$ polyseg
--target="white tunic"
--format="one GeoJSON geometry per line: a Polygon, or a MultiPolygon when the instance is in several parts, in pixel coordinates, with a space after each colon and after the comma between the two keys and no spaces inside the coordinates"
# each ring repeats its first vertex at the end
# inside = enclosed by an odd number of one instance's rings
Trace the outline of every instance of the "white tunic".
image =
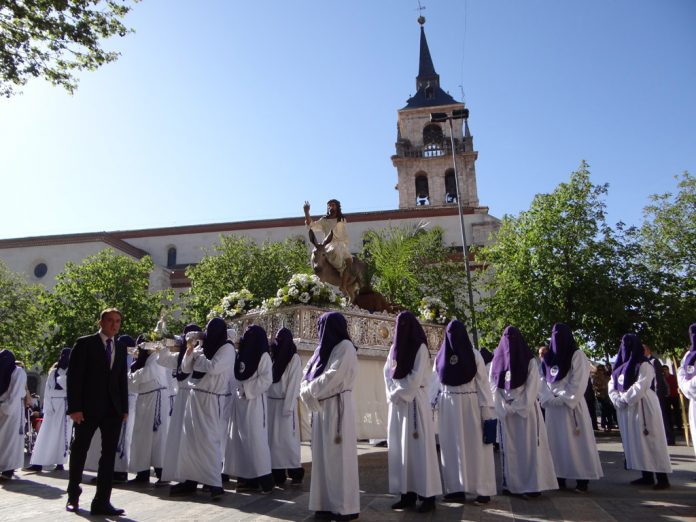
{"type": "Polygon", "coordinates": [[[572,357],[570,369],[564,378],[554,383],[547,383],[545,376],[541,377],[540,401],[545,410],[545,418],[549,444],[557,477],[569,479],[592,480],[600,478],[603,474],[590,417],[584,395],[590,372],[590,363],[582,350],[576,350],[572,357]]]}
{"type": "Polygon", "coordinates": [[[20,367],[16,367],[11,376],[9,387],[0,397],[0,472],[22,468],[24,464],[24,430],[25,414],[24,399],[26,395],[26,371],[20,367]]]}
{"type": "MultiPolygon", "coordinates": [[[[185,480],[178,475],[179,450],[181,442],[184,412],[190,394],[191,384],[191,375],[182,381],[177,381],[177,392],[175,398],[164,450],[164,460],[162,466],[162,481],[185,480]]],[[[170,370],[177,370],[178,354],[167,351],[159,351],[157,358],[157,363],[170,370]]]]}
{"type": "Polygon", "coordinates": [[[67,369],[55,368],[49,372],[44,391],[43,421],[41,425],[30,461],[30,465],[64,465],[68,454],[72,431],[72,420],[67,414],[67,369]],[[56,373],[59,386],[63,389],[56,389],[56,373]]]}
{"type": "Polygon", "coordinates": [[[214,487],[222,487],[221,472],[223,458],[222,439],[224,411],[229,385],[230,375],[233,371],[235,359],[235,350],[231,343],[227,342],[219,348],[210,361],[198,350],[184,356],[182,362],[182,370],[187,373],[194,371],[207,372],[199,381],[192,380],[192,387],[184,413],[182,436],[180,445],[178,474],[181,480],[190,480],[214,487]]]}
{"type": "Polygon", "coordinates": [[[280,380],[276,383],[272,383],[267,393],[268,403],[268,437],[271,454],[271,469],[293,469],[301,467],[300,442],[300,430],[297,404],[302,376],[301,360],[299,354],[294,354],[287,366],[280,380]]]}
{"type": "Polygon", "coordinates": [[[389,375],[394,361],[391,356],[387,358],[384,368],[384,375],[388,405],[388,455],[389,491],[393,494],[403,494],[414,492],[423,497],[431,497],[442,493],[435,437],[435,429],[432,410],[428,396],[428,391],[432,378],[428,349],[425,344],[421,344],[417,351],[412,370],[402,379],[391,379],[389,375]]]}
{"type": "Polygon", "coordinates": [[[610,379],[608,389],[610,398],[616,409],[617,417],[626,460],[626,468],[643,471],[670,473],[671,469],[666,438],[659,401],[656,394],[650,387],[655,377],[655,373],[652,364],[642,363],[639,368],[639,376],[627,391],[621,392],[615,389],[614,378],[610,379]],[[647,430],[648,434],[643,433],[647,430]]]}
{"type": "Polygon", "coordinates": [[[529,361],[526,383],[522,386],[509,390],[498,388],[496,383],[490,383],[501,433],[501,453],[503,465],[504,487],[515,494],[557,489],[558,485],[549,448],[547,434],[537,397],[539,386],[539,374],[538,363],[534,358],[529,361]]]}
{"type": "MultiPolygon", "coordinates": [[[[439,383],[439,396],[437,400],[442,473],[445,493],[468,492],[483,496],[492,496],[496,494],[496,483],[493,444],[483,444],[482,427],[482,420],[495,418],[494,403],[483,358],[478,352],[474,351],[477,370],[475,377],[469,382],[458,386],[453,386],[439,383]]],[[[433,366],[434,376],[439,382],[439,376],[433,366]]]]}
{"type": "Polygon", "coordinates": [[[169,423],[169,378],[167,369],[157,363],[157,355],[152,355],[147,358],[144,366],[136,371],[129,374],[129,391],[137,393],[137,398],[133,423],[133,432],[130,450],[129,471],[135,473],[148,470],[152,467],[161,468],[164,461],[164,452],[169,423]]]}
{"type": "Polygon", "coordinates": [[[313,511],[328,511],[340,514],[360,513],[360,505],[355,412],[352,391],[355,384],[357,371],[357,355],[354,345],[348,340],[343,340],[333,348],[323,373],[311,381],[302,381],[300,395],[302,400],[312,413],[312,467],[310,488],[309,509],[313,511]]]}
{"type": "Polygon", "coordinates": [[[691,376],[696,372],[696,368],[692,366],[688,368],[685,365],[685,355],[677,372],[677,376],[679,388],[685,397],[689,400],[688,419],[692,440],[692,446],[696,453],[696,376],[693,376],[691,379],[687,380],[687,371],[691,376]]]}
{"type": "Polygon", "coordinates": [[[260,358],[256,372],[250,377],[243,381],[237,381],[237,391],[232,413],[230,436],[225,452],[225,463],[224,472],[229,475],[247,479],[253,479],[267,475],[271,473],[271,457],[268,443],[267,406],[266,393],[272,382],[272,362],[268,353],[264,353],[260,358]]]}

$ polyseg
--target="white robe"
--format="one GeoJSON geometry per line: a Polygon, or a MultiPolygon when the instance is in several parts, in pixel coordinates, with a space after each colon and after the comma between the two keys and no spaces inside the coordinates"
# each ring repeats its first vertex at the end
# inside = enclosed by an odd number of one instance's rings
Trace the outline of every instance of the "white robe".
{"type": "Polygon", "coordinates": [[[302,381],[300,395],[303,402],[312,413],[312,467],[310,488],[309,509],[313,511],[328,511],[340,514],[351,514],[360,512],[360,503],[355,410],[352,393],[356,380],[358,366],[355,346],[348,340],[343,340],[333,348],[323,373],[311,381],[302,381]]]}
{"type": "Polygon", "coordinates": [[[9,387],[0,397],[0,472],[19,469],[24,466],[25,412],[24,399],[26,395],[26,373],[24,369],[17,366],[11,375],[9,387]]]}
{"type": "Polygon", "coordinates": [[[183,428],[180,446],[178,474],[181,480],[190,480],[214,487],[222,487],[221,475],[223,458],[222,441],[224,414],[229,386],[230,375],[232,374],[236,355],[233,345],[228,342],[219,348],[211,360],[207,359],[200,349],[184,356],[182,360],[182,370],[187,373],[194,371],[207,372],[201,379],[191,381],[193,385],[184,411],[183,428]]]}
{"type": "Polygon", "coordinates": [[[677,372],[677,376],[679,388],[685,397],[689,400],[688,419],[692,440],[692,446],[696,453],[696,376],[695,376],[688,380],[686,379],[688,370],[692,370],[690,374],[696,373],[696,368],[692,367],[687,369],[685,366],[685,355],[677,372]]]}
{"type": "Polygon", "coordinates": [[[610,398],[616,409],[617,417],[626,460],[626,468],[643,471],[668,473],[672,471],[671,467],[660,405],[656,394],[650,387],[655,377],[655,373],[652,364],[641,363],[639,369],[639,374],[636,380],[627,391],[621,392],[615,389],[614,378],[610,379],[608,389],[610,398]],[[643,433],[646,428],[649,434],[643,433]]]}
{"type": "Polygon", "coordinates": [[[302,376],[301,360],[299,354],[294,354],[280,379],[277,383],[272,383],[267,392],[268,404],[268,437],[271,454],[271,469],[293,469],[301,467],[300,440],[300,429],[297,404],[302,376]]]}
{"type": "Polygon", "coordinates": [[[582,350],[576,350],[572,357],[570,369],[564,378],[553,383],[548,383],[543,375],[540,380],[540,397],[541,405],[545,410],[545,418],[549,444],[557,477],[569,479],[592,480],[600,478],[603,474],[588,408],[584,396],[590,372],[590,363],[582,350]]]}
{"type": "Polygon", "coordinates": [[[267,406],[266,392],[272,383],[272,362],[268,353],[264,353],[260,358],[256,372],[250,377],[243,381],[237,381],[237,393],[232,412],[230,436],[225,452],[225,463],[224,472],[229,475],[246,479],[253,479],[271,474],[271,457],[268,441],[267,406]]]}
{"type": "Polygon", "coordinates": [[[49,372],[44,391],[43,419],[30,460],[30,465],[64,465],[68,454],[72,431],[72,420],[67,414],[67,369],[56,368],[49,372]],[[56,389],[56,373],[58,382],[62,389],[56,389]]]}
{"type": "MultiPolygon", "coordinates": [[[[182,436],[182,432],[184,413],[185,408],[188,401],[192,385],[191,380],[190,374],[186,379],[177,382],[177,392],[175,398],[164,450],[164,460],[162,466],[162,481],[185,480],[178,475],[179,451],[182,436]]],[[[159,351],[157,358],[157,363],[169,370],[176,370],[178,354],[167,351],[159,351]]]]}
{"type": "Polygon", "coordinates": [[[501,433],[501,454],[503,465],[504,487],[514,494],[518,494],[558,489],[558,485],[548,443],[547,432],[537,398],[539,387],[539,370],[537,360],[532,358],[529,362],[526,383],[520,387],[509,390],[498,388],[496,383],[490,383],[501,433]]]}
{"type": "Polygon", "coordinates": [[[435,427],[428,392],[432,377],[428,350],[426,344],[421,344],[417,351],[413,367],[409,374],[400,379],[391,379],[389,375],[394,360],[388,356],[384,368],[384,375],[388,405],[388,456],[389,490],[391,494],[403,494],[414,492],[423,497],[431,497],[442,493],[435,437],[435,427]]]}
{"type": "Polygon", "coordinates": [[[157,468],[161,468],[164,461],[164,452],[169,423],[169,378],[167,369],[157,363],[157,355],[153,354],[148,357],[143,367],[129,374],[129,391],[137,393],[133,424],[133,431],[130,449],[129,471],[133,473],[149,470],[151,466],[157,468]]]}
{"type": "MultiPolygon", "coordinates": [[[[468,492],[481,496],[494,496],[497,491],[495,471],[493,444],[483,444],[482,421],[495,418],[494,403],[483,358],[474,350],[477,371],[475,377],[467,383],[457,386],[453,386],[439,383],[439,396],[437,400],[441,465],[445,493],[468,492]]],[[[433,369],[435,379],[440,381],[434,365],[433,369]]]]}

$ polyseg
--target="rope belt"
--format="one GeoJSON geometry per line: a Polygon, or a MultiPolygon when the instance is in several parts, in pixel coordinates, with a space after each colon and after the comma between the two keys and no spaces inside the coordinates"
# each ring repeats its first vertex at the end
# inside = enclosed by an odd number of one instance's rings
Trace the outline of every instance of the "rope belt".
{"type": "Polygon", "coordinates": [[[139,395],[143,396],[155,393],[157,394],[155,408],[155,414],[153,422],[153,432],[157,432],[159,427],[162,423],[161,418],[161,394],[162,390],[168,389],[165,387],[161,387],[156,389],[141,393],[139,395]]]}
{"type": "Polygon", "coordinates": [[[218,415],[220,416],[222,415],[222,411],[220,403],[220,399],[223,398],[227,397],[231,395],[230,393],[225,393],[227,394],[213,392],[193,387],[190,389],[195,392],[202,393],[209,395],[211,395],[217,397],[218,407],[218,415]]]}
{"type": "Polygon", "coordinates": [[[330,396],[323,399],[319,399],[319,403],[333,398],[337,398],[338,414],[336,431],[336,435],[334,440],[336,444],[342,444],[342,437],[341,430],[343,418],[343,413],[344,407],[342,395],[345,393],[352,392],[352,390],[344,390],[342,391],[330,396]]]}

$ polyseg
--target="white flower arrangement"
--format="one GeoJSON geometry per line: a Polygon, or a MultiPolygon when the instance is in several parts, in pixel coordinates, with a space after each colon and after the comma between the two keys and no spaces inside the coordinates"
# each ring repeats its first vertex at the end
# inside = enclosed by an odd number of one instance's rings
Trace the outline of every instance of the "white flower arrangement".
{"type": "Polygon", "coordinates": [[[419,315],[419,319],[423,321],[439,324],[446,324],[449,320],[447,307],[441,299],[433,297],[423,297],[420,302],[418,309],[419,315]]]}
{"type": "Polygon", "coordinates": [[[255,306],[254,296],[248,289],[244,288],[236,292],[233,292],[222,298],[221,302],[210,311],[208,315],[209,320],[215,317],[220,317],[226,320],[235,318],[243,315],[255,306]]]}
{"type": "Polygon", "coordinates": [[[285,286],[277,291],[276,297],[265,299],[262,303],[261,309],[266,311],[283,306],[298,304],[325,305],[329,305],[338,306],[342,308],[347,305],[347,300],[335,292],[332,287],[320,281],[316,275],[302,274],[294,274],[285,286]]]}

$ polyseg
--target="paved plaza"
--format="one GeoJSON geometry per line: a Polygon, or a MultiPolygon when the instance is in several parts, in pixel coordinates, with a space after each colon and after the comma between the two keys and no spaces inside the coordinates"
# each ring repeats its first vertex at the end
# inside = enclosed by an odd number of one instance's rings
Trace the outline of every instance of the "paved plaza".
{"type": "MultiPolygon", "coordinates": [[[[365,444],[359,444],[361,495],[361,521],[402,521],[463,520],[501,522],[571,521],[576,522],[626,521],[637,522],[674,521],[696,521],[696,462],[693,449],[684,445],[683,439],[669,448],[674,471],[670,478],[672,487],[664,492],[627,484],[640,473],[623,470],[623,453],[618,434],[609,435],[598,434],[598,444],[605,477],[599,481],[591,482],[589,494],[580,494],[569,490],[548,492],[535,499],[500,496],[494,497],[489,505],[479,507],[470,502],[463,505],[444,502],[439,498],[435,512],[422,515],[412,511],[396,512],[389,508],[396,498],[388,494],[386,449],[365,444]]],[[[168,488],[120,486],[114,489],[112,501],[115,506],[126,509],[126,516],[117,518],[123,521],[194,521],[223,520],[230,521],[313,520],[313,513],[308,510],[309,473],[303,487],[276,488],[271,495],[234,493],[234,480],[226,485],[226,493],[220,501],[211,502],[208,495],[200,491],[196,496],[172,499],[168,495],[168,488]]],[[[81,500],[81,512],[77,515],[64,511],[68,471],[50,471],[37,474],[20,470],[12,481],[0,481],[0,521],[57,521],[102,518],[89,516],[89,506],[96,488],[88,482],[94,473],[86,473],[81,500]]],[[[310,447],[304,444],[302,450],[304,467],[311,473],[310,447]]]]}

